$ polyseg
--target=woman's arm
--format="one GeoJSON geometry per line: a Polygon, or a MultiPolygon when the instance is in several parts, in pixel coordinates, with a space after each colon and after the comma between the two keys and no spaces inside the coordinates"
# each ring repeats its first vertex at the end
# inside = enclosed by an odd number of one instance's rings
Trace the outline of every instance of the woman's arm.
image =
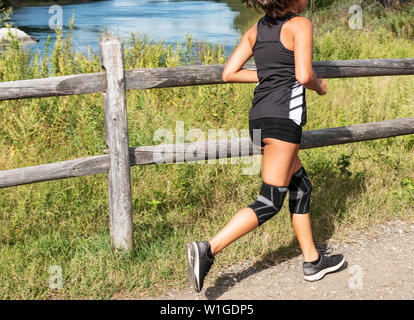
{"type": "Polygon", "coordinates": [[[254,83],[259,81],[257,75],[257,71],[253,70],[240,70],[243,66],[253,55],[252,49],[256,40],[257,25],[255,25],[246,32],[243,36],[238,46],[229,59],[226,64],[222,73],[222,80],[225,82],[231,82],[254,83]]]}
{"type": "Polygon", "coordinates": [[[327,89],[326,82],[322,79],[318,79],[315,74],[312,65],[312,47],[313,37],[312,22],[308,19],[304,17],[295,17],[295,21],[292,25],[294,37],[294,42],[295,74],[296,78],[305,88],[316,91],[319,95],[323,95],[327,93],[327,89]]]}

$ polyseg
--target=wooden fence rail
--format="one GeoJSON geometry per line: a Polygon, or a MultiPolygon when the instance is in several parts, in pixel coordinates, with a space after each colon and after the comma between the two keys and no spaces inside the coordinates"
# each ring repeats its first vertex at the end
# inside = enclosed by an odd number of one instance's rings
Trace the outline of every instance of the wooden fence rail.
{"type": "MultiPolygon", "coordinates": [[[[91,175],[108,172],[109,207],[111,243],[114,248],[130,251],[134,248],[133,235],[130,166],[160,163],[171,163],[246,156],[260,153],[260,149],[254,146],[249,138],[197,142],[178,144],[170,144],[129,148],[127,118],[126,90],[217,84],[223,83],[221,76],[224,66],[220,65],[124,70],[122,42],[117,37],[105,36],[101,41],[101,73],[95,73],[16,81],[0,83],[0,100],[7,100],[72,95],[103,92],[105,129],[108,154],[93,156],[60,162],[0,171],[0,188],[9,187],[45,181],[91,175]]],[[[302,134],[301,149],[305,149],[391,137],[414,133],[414,117],[348,126],[307,131],[302,134]]],[[[334,78],[406,75],[414,75],[414,58],[386,59],[312,62],[317,77],[334,78]]],[[[243,68],[255,70],[255,65],[247,64],[243,68]]]]}
{"type": "MultiPolygon", "coordinates": [[[[0,83],[0,100],[7,100],[83,94],[105,92],[105,72],[100,73],[82,74],[47,78],[16,81],[0,83]]],[[[215,84],[223,84],[221,75],[225,65],[202,65],[196,66],[161,68],[149,68],[130,70],[125,70],[126,90],[161,88],[215,84]]],[[[313,67],[317,76],[323,78],[337,78],[383,76],[414,75],[414,58],[396,59],[352,60],[326,61],[313,61],[313,67]]],[[[255,64],[245,64],[244,69],[256,70],[255,64]]]]}
{"type": "MultiPolygon", "coordinates": [[[[249,156],[259,153],[249,138],[235,138],[227,140],[213,140],[201,142],[184,143],[181,149],[175,144],[167,144],[129,148],[130,166],[158,164],[161,153],[163,163],[178,163],[214,159],[249,156]]],[[[355,125],[343,127],[304,131],[300,149],[306,149],[358,142],[410,134],[414,134],[414,117],[408,118],[387,120],[379,122],[355,125]]],[[[110,167],[110,154],[92,156],[65,161],[22,168],[0,171],[0,188],[9,187],[46,181],[92,175],[108,172],[110,167]]]]}

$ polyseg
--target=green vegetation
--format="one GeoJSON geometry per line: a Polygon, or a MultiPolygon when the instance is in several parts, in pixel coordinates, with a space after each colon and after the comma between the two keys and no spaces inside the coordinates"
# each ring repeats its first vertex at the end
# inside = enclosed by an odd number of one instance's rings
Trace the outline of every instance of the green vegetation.
{"type": "MultiPolygon", "coordinates": [[[[234,165],[229,158],[226,163],[205,164],[195,163],[140,166],[132,168],[132,192],[136,250],[129,254],[116,253],[110,248],[107,185],[107,174],[27,185],[0,190],[0,299],[92,298],[96,299],[137,298],[187,286],[185,252],[185,242],[195,239],[208,239],[227,223],[234,213],[256,199],[261,181],[260,175],[243,175],[242,170],[250,165],[243,162],[234,165]],[[49,289],[49,268],[54,265],[62,266],[63,290],[49,289]]],[[[320,240],[331,238],[344,240],[351,229],[369,230],[370,225],[397,217],[406,220],[413,218],[414,186],[414,135],[302,151],[300,155],[314,186],[311,210],[315,239],[320,240]]],[[[0,102],[0,170],[29,166],[101,154],[105,148],[102,93],[75,96],[28,99],[0,102]]],[[[248,129],[248,114],[255,84],[216,85],[133,91],[127,92],[130,146],[158,145],[153,139],[156,129],[165,128],[175,133],[176,121],[184,121],[185,129],[199,128],[207,135],[208,129],[248,129]]],[[[414,84],[411,76],[328,79],[329,93],[322,97],[308,91],[308,123],[305,130],[339,126],[413,116],[414,84]]],[[[350,30],[338,17],[347,18],[347,9],[342,0],[312,16],[317,31],[314,41],[314,60],[389,58],[414,57],[414,43],[405,21],[412,23],[412,5],[396,12],[390,9],[365,14],[364,30],[350,30]],[[398,32],[393,26],[401,26],[398,32]]],[[[90,53],[82,55],[74,52],[70,36],[64,39],[58,33],[58,41],[41,56],[25,51],[14,41],[0,54],[0,81],[8,81],[100,71],[99,57],[90,53]]],[[[260,265],[299,254],[286,204],[275,218],[230,246],[217,257],[216,263],[207,280],[211,286],[226,266],[249,258],[260,265]]],[[[195,45],[191,36],[177,47],[132,34],[125,48],[125,68],[164,67],[195,64],[199,59],[203,64],[223,64],[226,60],[223,47],[202,43],[195,45]]]]}
{"type": "MultiPolygon", "coordinates": [[[[351,15],[347,13],[351,5],[360,5],[363,10],[363,15],[364,29],[372,30],[379,28],[384,28],[389,31],[398,36],[407,36],[412,39],[414,36],[414,13],[414,0],[401,0],[397,1],[379,0],[345,0],[341,1],[335,0],[313,0],[314,4],[312,6],[312,1],[308,1],[308,10],[303,14],[314,22],[314,34],[323,33],[332,29],[338,29],[348,33],[348,20],[351,15]],[[342,23],[342,30],[340,27],[342,23]]],[[[241,0],[224,0],[232,10],[239,13],[234,20],[234,27],[238,30],[243,33],[255,23],[263,14],[256,12],[253,8],[249,9],[245,7],[241,0]]]]}

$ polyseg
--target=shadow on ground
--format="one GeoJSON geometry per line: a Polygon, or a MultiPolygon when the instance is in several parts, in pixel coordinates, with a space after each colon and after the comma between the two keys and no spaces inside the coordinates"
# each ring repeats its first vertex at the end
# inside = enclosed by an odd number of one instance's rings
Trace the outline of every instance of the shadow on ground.
{"type": "MultiPolygon", "coordinates": [[[[310,175],[313,186],[312,195],[312,204],[311,211],[313,235],[318,249],[328,254],[331,253],[326,244],[331,237],[335,230],[335,225],[341,222],[343,218],[343,214],[347,211],[348,199],[359,195],[364,187],[365,175],[358,175],[351,177],[331,171],[331,172],[322,172],[313,177],[310,175]]],[[[210,301],[218,298],[233,288],[235,284],[257,273],[296,257],[301,253],[296,237],[294,237],[288,245],[280,247],[276,251],[271,251],[265,254],[262,259],[246,269],[239,272],[229,272],[217,278],[214,285],[206,289],[205,295],[210,301]]],[[[337,272],[341,271],[347,267],[346,261],[344,264],[337,272]]]]}

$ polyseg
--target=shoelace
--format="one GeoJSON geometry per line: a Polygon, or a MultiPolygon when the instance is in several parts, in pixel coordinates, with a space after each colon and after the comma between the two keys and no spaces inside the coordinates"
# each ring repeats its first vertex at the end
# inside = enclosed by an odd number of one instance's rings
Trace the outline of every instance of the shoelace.
{"type": "Polygon", "coordinates": [[[329,256],[328,254],[329,254],[333,252],[333,248],[329,246],[325,243],[316,243],[315,241],[315,246],[320,255],[325,257],[324,258],[328,266],[333,266],[337,265],[340,261],[341,257],[341,255],[337,255],[337,254],[329,256]]]}
{"type": "Polygon", "coordinates": [[[315,241],[315,246],[318,252],[322,255],[326,255],[332,253],[333,251],[332,247],[329,246],[325,243],[316,243],[315,241]]]}

